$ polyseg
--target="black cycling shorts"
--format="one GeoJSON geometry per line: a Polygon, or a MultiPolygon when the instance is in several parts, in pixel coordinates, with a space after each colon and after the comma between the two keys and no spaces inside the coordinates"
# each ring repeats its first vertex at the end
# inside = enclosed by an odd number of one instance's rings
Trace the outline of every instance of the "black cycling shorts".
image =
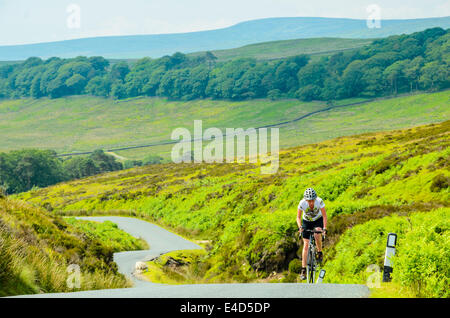
{"type": "MultiPolygon", "coordinates": [[[[314,221],[309,221],[302,219],[302,226],[303,230],[311,230],[311,231],[318,227],[322,229],[323,229],[324,225],[323,224],[323,217],[320,217],[320,218],[314,221]]],[[[303,238],[310,239],[306,237],[305,237],[303,238]]]]}

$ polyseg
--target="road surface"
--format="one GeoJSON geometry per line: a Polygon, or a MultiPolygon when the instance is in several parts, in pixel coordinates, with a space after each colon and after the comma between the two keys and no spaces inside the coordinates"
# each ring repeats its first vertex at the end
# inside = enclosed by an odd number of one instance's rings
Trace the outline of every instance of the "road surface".
{"type": "Polygon", "coordinates": [[[55,293],[24,295],[15,297],[35,297],[50,298],[54,297],[85,298],[101,297],[105,298],[143,298],[147,297],[154,298],[324,298],[357,298],[369,296],[369,290],[365,285],[335,284],[310,284],[288,283],[257,283],[235,284],[204,284],[182,285],[167,285],[154,283],[137,279],[133,274],[135,263],[152,259],[162,254],[177,250],[201,249],[201,247],[151,223],[134,218],[105,216],[106,217],[78,217],[83,220],[102,221],[108,220],[116,223],[118,227],[136,237],[141,237],[150,244],[150,250],[121,252],[114,254],[114,260],[117,264],[119,271],[132,279],[135,286],[130,288],[97,290],[66,293],[55,293]]]}

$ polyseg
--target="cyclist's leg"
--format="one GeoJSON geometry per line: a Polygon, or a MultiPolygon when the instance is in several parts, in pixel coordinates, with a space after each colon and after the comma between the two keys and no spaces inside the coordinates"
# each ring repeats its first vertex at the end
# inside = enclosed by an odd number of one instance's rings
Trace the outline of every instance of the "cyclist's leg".
{"type": "MultiPolygon", "coordinates": [[[[317,252],[322,252],[322,235],[319,233],[315,233],[314,235],[315,237],[317,252]]],[[[322,230],[322,228],[316,227],[315,230],[322,230]]]]}
{"type": "MultiPolygon", "coordinates": [[[[322,252],[322,234],[320,233],[316,233],[318,234],[314,234],[315,236],[316,245],[317,249],[318,252],[322,252]]],[[[315,230],[319,230],[322,231],[323,229],[323,219],[321,216],[319,219],[314,222],[314,226],[315,230]]]]}
{"type": "MultiPolygon", "coordinates": [[[[315,234],[314,235],[316,246],[317,256],[317,260],[320,265],[323,261],[322,244],[322,235],[321,233],[317,233],[315,234]]],[[[315,221],[314,228],[317,231],[322,231],[323,229],[323,218],[319,218],[319,219],[315,221]]]]}
{"type": "MultiPolygon", "coordinates": [[[[302,267],[305,268],[307,263],[308,252],[309,242],[310,242],[309,235],[307,235],[306,236],[304,232],[303,242],[302,261],[302,267]]],[[[313,222],[305,221],[303,218],[302,222],[302,226],[303,230],[312,230],[313,228],[313,222]]]]}
{"type": "Polygon", "coordinates": [[[303,280],[307,279],[307,273],[308,275],[307,266],[307,257],[309,250],[309,244],[310,240],[308,239],[303,239],[303,243],[302,260],[302,268],[300,274],[300,279],[303,280]]]}
{"type": "Polygon", "coordinates": [[[306,269],[307,261],[309,245],[310,240],[304,238],[303,241],[304,245],[303,243],[302,260],[302,267],[306,269]]]}

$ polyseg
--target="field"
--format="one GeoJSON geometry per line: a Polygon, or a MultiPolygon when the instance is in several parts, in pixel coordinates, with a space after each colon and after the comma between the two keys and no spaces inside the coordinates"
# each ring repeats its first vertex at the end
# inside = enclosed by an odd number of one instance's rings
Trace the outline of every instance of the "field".
{"type": "MultiPolygon", "coordinates": [[[[212,241],[207,257],[201,259],[204,264],[199,275],[208,282],[247,282],[266,278],[274,271],[283,275],[282,281],[295,281],[296,275],[288,272],[289,265],[299,254],[299,243],[296,237],[297,227],[295,222],[296,208],[305,187],[313,186],[326,203],[330,231],[325,252],[325,262],[341,262],[342,254],[358,259],[358,266],[350,268],[344,266],[332,276],[331,271],[327,282],[339,282],[341,276],[361,282],[368,265],[382,261],[383,252],[380,246],[390,228],[389,221],[380,221],[385,230],[378,231],[375,225],[376,245],[368,250],[369,257],[361,257],[361,243],[354,239],[354,246],[345,238],[352,234],[348,230],[366,222],[396,216],[404,223],[411,219],[410,230],[403,229],[405,237],[405,251],[411,251],[413,233],[423,233],[422,225],[448,213],[450,199],[449,180],[450,121],[396,131],[374,133],[345,137],[283,150],[280,155],[280,166],[276,174],[266,175],[260,174],[260,164],[174,164],[154,165],[100,175],[27,192],[14,197],[48,208],[58,215],[94,215],[98,214],[134,216],[155,222],[190,238],[212,241]],[[343,248],[340,244],[350,244],[351,248],[343,248]],[[423,213],[421,217],[412,216],[419,212],[423,213]]],[[[416,296],[443,297],[442,288],[418,289],[414,288],[422,276],[399,276],[398,283],[416,296]]],[[[441,248],[432,250],[422,258],[431,264],[441,258],[436,253],[448,250],[447,225],[442,224],[441,229],[436,231],[434,240],[441,241],[441,248]]],[[[403,260],[402,267],[419,266],[420,262],[403,260]]],[[[438,275],[432,266],[428,275],[438,275]]],[[[367,241],[372,238],[367,231],[367,241]]]]}
{"type": "MultiPolygon", "coordinates": [[[[329,55],[340,51],[358,48],[370,44],[374,40],[368,39],[356,39],[334,38],[312,38],[308,39],[302,39],[275,41],[252,44],[237,48],[224,50],[214,50],[210,51],[218,58],[218,61],[225,61],[237,58],[255,58],[258,60],[265,60],[278,59],[303,54],[312,55],[313,60],[316,56],[329,55]]],[[[189,55],[195,56],[204,54],[206,52],[190,53],[189,55]]]]}
{"type": "MultiPolygon", "coordinates": [[[[373,39],[328,38],[312,38],[308,39],[301,39],[274,41],[251,44],[240,47],[228,49],[210,51],[217,57],[217,62],[222,62],[238,58],[254,58],[258,60],[270,60],[279,59],[304,54],[310,55],[312,61],[316,60],[323,56],[327,56],[342,51],[356,49],[373,42],[373,39]]],[[[111,65],[124,61],[132,65],[139,59],[109,59],[111,65]]],[[[200,52],[188,53],[187,55],[191,57],[202,56],[207,52],[205,50],[200,52]]],[[[9,63],[0,61],[0,66],[3,63],[9,63]]]]}
{"type": "Polygon", "coordinates": [[[0,130],[5,138],[1,140],[0,150],[5,150],[36,146],[55,149],[59,152],[86,151],[101,147],[122,147],[170,140],[172,130],[178,127],[192,127],[194,119],[202,119],[205,126],[222,128],[227,127],[243,127],[253,125],[269,124],[278,120],[285,120],[295,116],[305,114],[321,107],[325,107],[325,103],[301,103],[295,100],[287,101],[259,101],[235,102],[202,100],[189,102],[173,102],[156,98],[143,98],[121,101],[115,101],[110,99],[87,97],[70,97],[70,98],[31,100],[32,99],[4,101],[0,105],[0,130]]]}
{"type": "MultiPolygon", "coordinates": [[[[349,50],[361,47],[369,44],[374,40],[368,39],[325,38],[313,38],[311,39],[302,39],[274,41],[252,44],[240,47],[222,50],[210,50],[217,58],[218,62],[225,61],[236,58],[255,58],[258,60],[267,60],[278,59],[303,54],[311,55],[312,60],[319,56],[328,55],[341,51],[349,50]]],[[[119,62],[124,61],[132,65],[139,59],[116,59],[112,58],[108,61],[113,65],[119,62]]],[[[22,61],[0,61],[0,66],[10,64],[18,63],[22,61]]],[[[190,53],[187,56],[200,56],[204,55],[206,51],[190,53]]]]}
{"type": "MultiPolygon", "coordinates": [[[[216,127],[223,130],[227,127],[238,128],[258,127],[293,120],[301,116],[329,107],[323,102],[301,102],[297,100],[283,100],[279,101],[261,100],[236,102],[205,100],[199,100],[187,102],[172,101],[156,98],[141,98],[119,101],[101,98],[79,96],[56,99],[37,99],[4,100],[0,102],[0,129],[3,137],[0,141],[0,152],[30,147],[52,149],[60,153],[91,151],[100,148],[107,150],[118,148],[152,144],[164,141],[170,141],[172,131],[178,127],[186,127],[192,132],[194,120],[203,120],[203,128],[216,127]]],[[[402,128],[442,121],[450,118],[450,110],[448,106],[450,98],[450,90],[437,93],[425,93],[388,99],[383,99],[356,105],[337,108],[324,112],[315,114],[305,119],[280,126],[280,146],[283,148],[318,142],[337,137],[361,133],[402,128]]],[[[141,159],[149,154],[158,154],[169,160],[172,145],[161,146],[134,149],[115,152],[120,156],[131,159],[141,159]]],[[[342,105],[364,101],[360,99],[339,101],[336,105],[342,105]]]]}

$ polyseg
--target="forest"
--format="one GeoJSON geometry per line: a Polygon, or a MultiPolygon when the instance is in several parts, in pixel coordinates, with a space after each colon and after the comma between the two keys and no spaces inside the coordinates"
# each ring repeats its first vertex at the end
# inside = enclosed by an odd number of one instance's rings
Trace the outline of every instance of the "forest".
{"type": "Polygon", "coordinates": [[[240,58],[219,63],[213,53],[207,51],[204,55],[191,56],[178,52],[172,55],[154,59],[147,57],[134,61],[121,61],[113,63],[102,57],[80,57],[65,59],[53,57],[46,60],[36,57],[31,57],[20,63],[4,65],[0,67],[0,98],[45,97],[55,98],[72,95],[91,95],[122,99],[140,96],[156,96],[176,100],[212,99],[233,100],[243,100],[265,98],[273,99],[296,98],[305,101],[317,100],[330,101],[355,97],[377,97],[412,92],[417,90],[438,91],[449,87],[450,39],[448,29],[432,28],[421,32],[378,39],[368,45],[358,49],[332,54],[313,61],[307,54],[272,60],[259,60],[252,58],[240,58]]]}

